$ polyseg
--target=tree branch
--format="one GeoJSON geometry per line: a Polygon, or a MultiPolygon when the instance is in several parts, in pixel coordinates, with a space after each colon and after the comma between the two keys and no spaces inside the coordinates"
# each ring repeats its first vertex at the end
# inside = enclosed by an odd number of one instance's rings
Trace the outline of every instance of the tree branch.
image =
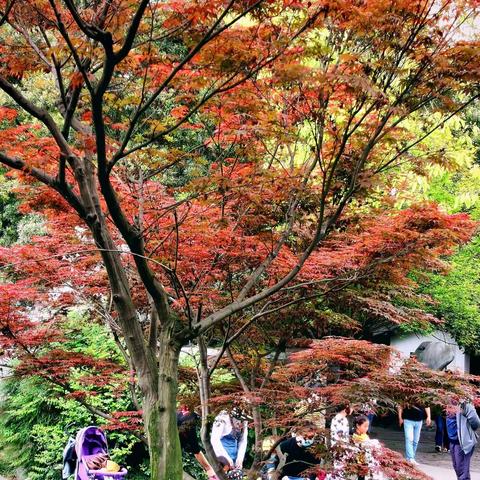
{"type": "Polygon", "coordinates": [[[377,174],[385,170],[401,156],[407,152],[427,138],[433,133],[444,126],[446,122],[452,118],[463,110],[468,106],[479,98],[480,98],[480,94],[476,94],[458,108],[439,123],[428,131],[423,135],[415,141],[403,148],[395,155],[389,160],[379,167],[375,172],[377,174]]]}
{"type": "Polygon", "coordinates": [[[119,51],[115,53],[115,62],[118,63],[124,59],[128,54],[132,48],[135,37],[146,9],[150,1],[151,0],[142,0],[136,12],[126,35],[123,45],[119,51]]]}
{"type": "Polygon", "coordinates": [[[5,11],[2,15],[1,13],[0,23],[0,27],[1,26],[8,20],[8,17],[14,5],[16,0],[9,0],[11,1],[7,3],[5,11]]]}
{"type": "Polygon", "coordinates": [[[2,76],[0,76],[0,88],[8,95],[23,109],[37,119],[46,126],[59,147],[62,154],[67,157],[74,156],[67,142],[53,119],[47,111],[36,106],[9,82],[2,76]]]}
{"type": "Polygon", "coordinates": [[[101,30],[94,26],[84,21],[81,17],[74,3],[70,0],[64,0],[65,5],[72,16],[75,22],[80,29],[88,38],[99,41],[103,38],[101,30]]]}
{"type": "MultiPolygon", "coordinates": [[[[299,30],[290,38],[288,43],[279,51],[275,54],[262,60],[245,74],[238,80],[232,81],[240,74],[244,71],[237,71],[228,78],[219,86],[203,94],[202,98],[194,105],[184,117],[178,120],[175,124],[161,132],[154,134],[151,138],[127,151],[125,149],[133,132],[133,128],[129,128],[122,144],[120,148],[109,163],[108,170],[110,172],[114,165],[121,159],[133,153],[146,147],[152,143],[172,133],[191,118],[196,112],[212,98],[220,93],[224,93],[235,88],[254,76],[255,74],[259,72],[268,65],[276,61],[285,51],[292,42],[301,35],[316,18],[319,14],[309,18],[299,30]]],[[[132,123],[138,121],[135,115],[132,121],[130,127],[132,127],[132,123]]],[[[152,100],[152,96],[147,104],[152,100]]]]}
{"type": "Polygon", "coordinates": [[[87,72],[84,67],[83,61],[79,56],[77,51],[70,38],[70,37],[55,3],[55,0],[48,0],[54,12],[57,22],[58,29],[65,41],[75,61],[77,67],[81,74],[87,88],[91,92],[93,92],[93,88],[88,76],[87,72]]]}
{"type": "Polygon", "coordinates": [[[11,157],[0,151],[0,162],[6,166],[12,169],[16,170],[21,171],[32,176],[37,180],[48,186],[53,187],[55,186],[55,178],[49,175],[42,170],[36,167],[29,167],[24,161],[17,158],[11,157]]]}
{"type": "Polygon", "coordinates": [[[202,48],[226,29],[249,13],[253,9],[257,7],[264,0],[258,0],[226,25],[216,31],[217,28],[233,6],[236,0],[231,0],[225,8],[221,15],[217,19],[212,26],[204,36],[176,66],[143,106],[139,106],[132,119],[121,146],[113,158],[109,167],[110,171],[117,161],[131,153],[131,151],[125,154],[124,153],[134,131],[138,121],[142,116],[155,101],[158,97],[168,86],[179,72],[202,48]]]}

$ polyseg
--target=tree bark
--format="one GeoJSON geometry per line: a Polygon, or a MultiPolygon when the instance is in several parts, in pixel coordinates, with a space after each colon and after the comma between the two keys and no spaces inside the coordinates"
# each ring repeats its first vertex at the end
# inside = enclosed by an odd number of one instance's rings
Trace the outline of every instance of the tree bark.
{"type": "MultiPolygon", "coordinates": [[[[151,480],[182,480],[183,476],[181,452],[176,420],[176,399],[178,384],[178,366],[180,346],[174,339],[174,318],[168,318],[168,312],[162,312],[167,316],[165,326],[147,343],[137,317],[136,307],[132,298],[127,275],[105,220],[97,194],[96,181],[91,165],[87,161],[75,171],[86,208],[86,221],[97,244],[101,249],[101,253],[108,276],[114,304],[125,341],[138,377],[139,385],[143,395],[143,414],[144,426],[149,448],[151,480]]],[[[152,302],[152,308],[156,310],[158,302],[152,302]]]]}
{"type": "Polygon", "coordinates": [[[150,460],[150,480],[182,480],[183,476],[181,451],[176,418],[176,399],[178,384],[178,363],[180,346],[176,345],[168,332],[161,332],[159,336],[158,381],[152,383],[147,379],[139,379],[140,385],[144,393],[143,406],[143,415],[149,448],[150,460]]]}

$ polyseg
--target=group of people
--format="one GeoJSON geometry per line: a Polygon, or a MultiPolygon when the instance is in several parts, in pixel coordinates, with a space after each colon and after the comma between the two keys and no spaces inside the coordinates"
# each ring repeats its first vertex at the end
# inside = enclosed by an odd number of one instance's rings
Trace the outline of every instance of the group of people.
{"type": "MultiPolygon", "coordinates": [[[[480,419],[473,405],[464,401],[452,405],[443,412],[439,412],[436,418],[437,429],[435,442],[437,451],[450,451],[454,470],[458,480],[470,480],[470,464],[477,441],[477,431],[480,427],[480,419]]],[[[431,425],[431,408],[418,405],[410,405],[405,407],[398,407],[398,413],[399,425],[404,427],[405,441],[405,456],[409,462],[416,464],[415,458],[424,420],[427,426],[431,425]]]]}
{"type": "Polygon", "coordinates": [[[350,437],[350,431],[351,431],[349,418],[353,413],[353,409],[348,405],[341,405],[331,423],[330,430],[330,443],[332,450],[334,460],[332,473],[327,476],[327,480],[344,480],[349,475],[355,474],[359,480],[379,480],[383,479],[378,460],[379,454],[378,450],[381,446],[378,440],[372,440],[369,435],[370,429],[371,417],[362,414],[353,418],[353,432],[350,437]]]}
{"type": "MultiPolygon", "coordinates": [[[[218,461],[231,480],[241,480],[243,476],[242,469],[247,447],[248,425],[249,420],[244,411],[238,408],[234,408],[230,411],[222,411],[215,417],[210,437],[210,441],[218,461]]],[[[215,472],[200,448],[196,428],[199,416],[185,408],[177,412],[177,424],[179,432],[180,442],[183,451],[193,454],[208,476],[210,480],[218,480],[215,472]]]]}
{"type": "MultiPolygon", "coordinates": [[[[354,417],[352,435],[349,417],[353,414],[353,409],[347,404],[337,406],[336,413],[331,422],[329,443],[333,461],[332,472],[326,476],[327,480],[343,480],[355,474],[359,480],[379,480],[383,478],[377,461],[379,444],[378,440],[371,440],[369,436],[370,426],[370,421],[367,415],[360,414],[354,417]]],[[[319,435],[318,426],[308,422],[295,430],[294,436],[281,442],[272,454],[267,464],[267,480],[278,478],[292,480],[299,480],[320,478],[316,469],[320,464],[320,460],[316,453],[315,442],[320,441],[328,447],[327,441],[319,435]]]]}
{"type": "MultiPolygon", "coordinates": [[[[320,465],[320,460],[316,453],[316,445],[325,440],[320,434],[318,425],[307,416],[307,420],[293,432],[292,436],[281,441],[271,452],[270,456],[263,469],[264,478],[271,480],[278,478],[293,480],[302,480],[316,477],[315,468],[320,465]]],[[[348,405],[340,405],[331,423],[330,432],[330,444],[334,452],[334,472],[330,475],[329,480],[339,480],[345,478],[341,452],[350,446],[361,447],[361,453],[357,447],[358,458],[355,459],[367,473],[357,477],[361,479],[378,479],[374,471],[376,466],[375,457],[370,452],[377,442],[369,440],[369,421],[368,416],[360,415],[355,418],[353,435],[350,435],[350,423],[348,417],[352,412],[348,405]]],[[[243,476],[243,464],[247,448],[248,436],[248,418],[244,411],[238,408],[234,408],[229,411],[224,410],[217,415],[214,421],[210,436],[210,441],[217,460],[230,480],[240,480],[243,476]]],[[[184,409],[177,412],[177,421],[182,449],[194,455],[207,474],[210,480],[217,480],[215,472],[200,448],[196,431],[198,415],[184,409]]]]}
{"type": "MultiPolygon", "coordinates": [[[[380,480],[384,478],[378,463],[380,443],[369,438],[370,420],[367,415],[359,415],[353,418],[353,433],[350,418],[353,412],[349,405],[339,405],[330,425],[330,447],[333,459],[333,468],[326,480],[343,480],[353,473],[360,480],[380,480]]],[[[263,476],[266,480],[285,479],[292,480],[315,479],[317,475],[314,468],[321,466],[316,447],[319,443],[325,444],[325,439],[321,436],[318,425],[308,419],[290,436],[271,448],[270,456],[264,467],[263,476]]],[[[450,448],[453,466],[458,480],[470,480],[470,463],[477,441],[476,430],[480,428],[480,419],[473,405],[467,402],[460,402],[447,410],[442,422],[441,439],[437,431],[437,442],[441,441],[441,449],[450,448]],[[448,447],[445,443],[444,437],[448,438],[448,447]]],[[[240,480],[243,476],[243,464],[247,448],[249,419],[243,410],[234,408],[229,411],[224,410],[217,415],[214,421],[210,436],[210,441],[217,460],[230,480],[240,480]]],[[[423,423],[431,424],[431,408],[417,405],[405,405],[398,407],[399,425],[404,428],[405,440],[405,456],[410,463],[417,464],[415,458],[423,423]]],[[[210,480],[217,480],[216,474],[201,450],[196,433],[197,414],[182,409],[177,414],[177,421],[182,449],[194,455],[207,474],[210,480]]]]}

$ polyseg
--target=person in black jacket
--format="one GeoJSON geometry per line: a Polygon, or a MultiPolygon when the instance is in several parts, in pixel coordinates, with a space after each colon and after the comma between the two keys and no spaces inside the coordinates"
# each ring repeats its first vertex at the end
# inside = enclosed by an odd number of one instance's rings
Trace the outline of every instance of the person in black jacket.
{"type": "Polygon", "coordinates": [[[197,426],[199,419],[198,415],[185,409],[177,411],[177,424],[181,447],[183,451],[194,455],[196,459],[205,471],[210,480],[218,480],[213,469],[206,458],[199,445],[197,433],[197,426]]]}
{"type": "Polygon", "coordinates": [[[305,472],[320,463],[319,459],[315,455],[311,448],[314,444],[316,439],[316,433],[314,428],[308,426],[296,431],[295,436],[281,442],[277,447],[267,463],[267,474],[269,479],[277,477],[278,478],[288,477],[289,480],[294,480],[308,478],[315,478],[315,475],[309,476],[305,476],[305,472]]]}

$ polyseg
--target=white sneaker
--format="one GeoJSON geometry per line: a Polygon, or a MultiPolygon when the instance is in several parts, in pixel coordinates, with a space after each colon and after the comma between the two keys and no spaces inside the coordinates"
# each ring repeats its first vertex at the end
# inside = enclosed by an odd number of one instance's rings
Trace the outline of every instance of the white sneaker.
{"type": "Polygon", "coordinates": [[[409,459],[408,462],[414,465],[418,465],[418,462],[414,459],[409,459]]]}

